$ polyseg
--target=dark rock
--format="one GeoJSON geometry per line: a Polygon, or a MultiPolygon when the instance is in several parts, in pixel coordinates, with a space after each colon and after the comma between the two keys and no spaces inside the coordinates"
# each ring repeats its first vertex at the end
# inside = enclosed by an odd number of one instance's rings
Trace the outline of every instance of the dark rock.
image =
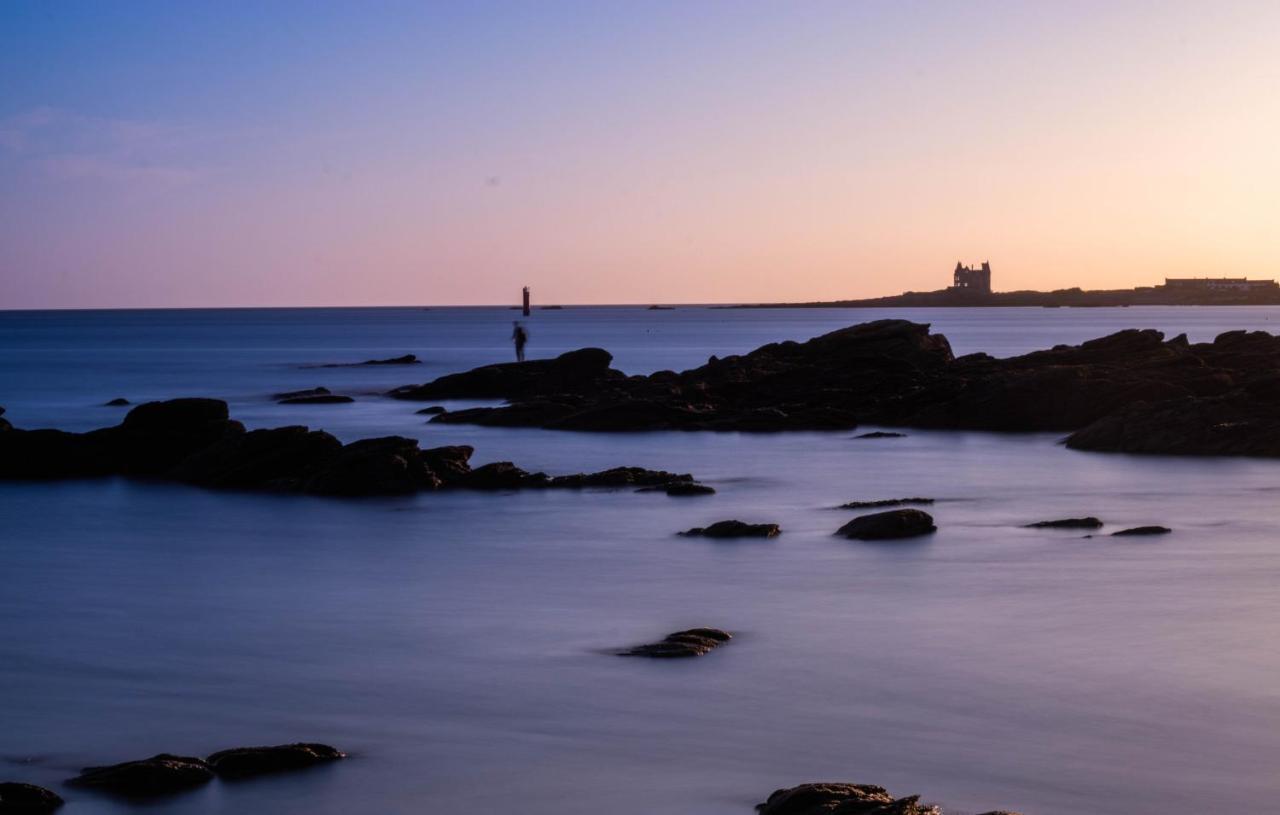
{"type": "Polygon", "coordinates": [[[346,754],[331,746],[315,743],[295,743],[274,746],[237,748],[216,752],[208,757],[207,763],[219,777],[231,779],[301,769],[344,758],[346,754]]]}
{"type": "Polygon", "coordinates": [[[424,463],[417,441],[398,435],[357,441],[344,446],[324,462],[320,468],[309,476],[301,486],[306,492],[325,495],[362,496],[404,494],[440,487],[442,480],[424,463]]]}
{"type": "Polygon", "coordinates": [[[731,639],[732,635],[722,630],[711,628],[696,628],[670,634],[660,642],[637,646],[618,653],[623,656],[641,656],[655,658],[680,658],[701,656],[718,647],[731,639]]]}
{"type": "Polygon", "coordinates": [[[145,797],[170,794],[200,786],[213,779],[214,773],[206,762],[199,758],[160,754],[147,759],[106,766],[85,768],[80,775],[68,781],[70,784],[128,797],[145,797]]]}
{"type": "Polygon", "coordinates": [[[907,505],[929,505],[934,503],[936,499],[919,497],[874,500],[866,501],[853,501],[845,503],[839,506],[840,509],[866,509],[907,505]]]}
{"type": "Polygon", "coordinates": [[[473,469],[468,475],[458,483],[462,486],[470,489],[487,490],[499,490],[546,486],[550,481],[544,473],[529,473],[510,462],[493,462],[473,469]]]}
{"type": "Polygon", "coordinates": [[[355,400],[351,397],[343,395],[328,394],[324,395],[302,396],[279,400],[278,404],[296,405],[353,403],[355,400]]]}
{"type": "Polygon", "coordinates": [[[1149,525],[1125,529],[1112,533],[1112,536],[1135,536],[1158,535],[1172,533],[1171,529],[1163,526],[1153,525],[1149,525]]]}
{"type": "Polygon", "coordinates": [[[900,432],[880,431],[872,432],[864,433],[854,437],[856,439],[872,439],[895,438],[902,438],[908,435],[900,432]]]}
{"type": "Polygon", "coordinates": [[[0,782],[0,815],[40,815],[53,812],[64,804],[63,799],[52,791],[35,785],[15,782],[0,782]]]}
{"type": "Polygon", "coordinates": [[[679,497],[705,495],[715,494],[716,490],[713,487],[695,482],[679,482],[668,484],[655,488],[665,492],[668,496],[679,497]]]}
{"type": "Polygon", "coordinates": [[[553,393],[570,388],[584,386],[604,380],[621,378],[622,374],[608,368],[613,356],[601,349],[588,348],[566,353],[553,359],[489,365],[463,373],[446,375],[428,384],[398,388],[387,394],[394,398],[416,400],[459,398],[510,398],[538,393],[553,393]]]}
{"type": "Polygon", "coordinates": [[[6,420],[2,418],[5,411],[4,407],[0,407],[0,432],[6,431],[12,429],[12,425],[6,420]]]}
{"type": "Polygon", "coordinates": [[[771,794],[765,802],[757,805],[756,809],[762,815],[939,815],[938,810],[931,806],[919,804],[919,795],[895,799],[882,786],[842,783],[810,783],[787,789],[780,789],[771,794]]]}
{"type": "Polygon", "coordinates": [[[726,520],[713,523],[706,527],[698,527],[692,528],[679,534],[690,536],[698,536],[714,538],[763,537],[774,537],[781,532],[779,525],[770,523],[750,524],[736,520],[726,520]]]}
{"type": "Polygon", "coordinates": [[[277,401],[291,399],[319,396],[326,396],[331,394],[330,390],[324,387],[316,387],[314,388],[304,389],[273,394],[272,399],[277,401]]]}
{"type": "Polygon", "coordinates": [[[423,464],[429,469],[446,485],[456,484],[472,472],[469,461],[474,452],[473,447],[466,445],[454,445],[427,449],[421,452],[420,457],[423,464]]]}
{"type": "Polygon", "coordinates": [[[192,454],[224,438],[245,432],[243,426],[229,419],[227,404],[220,400],[201,398],[185,398],[158,402],[144,403],[130,410],[119,427],[108,430],[115,432],[126,475],[161,475],[192,454]]]}
{"type": "Polygon", "coordinates": [[[852,428],[858,424],[1012,431],[1069,431],[1068,446],[1080,449],[1159,453],[1280,456],[1280,339],[1260,332],[1228,332],[1212,343],[1193,344],[1149,330],[1127,330],[1075,346],[1062,346],[1002,360],[978,353],[955,359],[945,338],[930,334],[927,325],[884,319],[836,331],[804,342],[769,343],[748,354],[710,358],[705,366],[681,372],[628,377],[607,368],[608,354],[595,348],[578,352],[585,364],[568,367],[562,358],[531,363],[490,366],[393,391],[399,398],[507,398],[509,405],[452,412],[435,421],[612,432],[663,429],[760,431],[852,428]]]}
{"type": "Polygon", "coordinates": [[[715,492],[693,482],[691,475],[629,467],[550,478],[542,473],[530,473],[507,461],[471,468],[472,447],[461,445],[420,450],[416,440],[397,436],[362,440],[344,445],[328,433],[295,426],[245,432],[243,426],[226,418],[226,404],[212,400],[175,400],[194,404],[155,403],[160,409],[135,408],[120,426],[80,434],[51,430],[6,430],[0,434],[0,479],[68,478],[107,475],[142,475],[217,488],[255,489],[349,496],[390,495],[452,487],[488,490],[557,487],[646,487],[681,492],[715,492]]]}
{"type": "Polygon", "coordinates": [[[925,512],[913,509],[899,509],[857,517],[842,526],[836,534],[852,539],[867,540],[883,540],[915,537],[933,533],[936,529],[932,516],[925,512]]]}
{"type": "Polygon", "coordinates": [[[1027,524],[1025,528],[1055,528],[1078,529],[1097,529],[1104,525],[1100,519],[1090,516],[1089,517],[1060,519],[1056,520],[1048,520],[1027,524]]]}
{"type": "Polygon", "coordinates": [[[250,489],[299,489],[303,482],[341,452],[344,446],[334,437],[322,431],[312,431],[303,426],[256,430],[242,434],[230,435],[186,458],[168,474],[176,480],[208,487],[250,489]]]}
{"type": "Polygon", "coordinates": [[[446,408],[436,405],[438,406],[431,406],[415,411],[416,415],[436,415],[443,414],[447,412],[446,408]]]}
{"type": "Polygon", "coordinates": [[[354,363],[331,363],[317,366],[327,368],[370,366],[393,365],[405,365],[418,364],[420,362],[414,354],[407,354],[397,357],[382,359],[372,359],[354,363]]]}
{"type": "Polygon", "coordinates": [[[128,399],[121,397],[117,397],[106,402],[103,406],[114,407],[127,406],[131,404],[128,399]]]}
{"type": "Polygon", "coordinates": [[[691,474],[677,474],[664,471],[657,471],[636,467],[618,467],[594,473],[557,476],[550,480],[549,486],[575,488],[601,487],[610,488],[633,487],[661,487],[665,489],[670,485],[693,482],[691,474]]]}

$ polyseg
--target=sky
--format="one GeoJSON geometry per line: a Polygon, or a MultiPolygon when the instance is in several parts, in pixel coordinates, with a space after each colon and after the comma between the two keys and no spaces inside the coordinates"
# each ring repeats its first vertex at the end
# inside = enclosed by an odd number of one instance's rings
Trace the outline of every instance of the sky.
{"type": "Polygon", "coordinates": [[[1157,2],[915,2],[908,0],[769,2],[313,2],[0,0],[0,308],[189,307],[512,303],[526,284],[540,303],[760,302],[866,297],[945,287],[956,262],[991,261],[995,289],[1115,288],[1158,283],[1166,276],[1280,276],[1280,2],[1157,2]]]}

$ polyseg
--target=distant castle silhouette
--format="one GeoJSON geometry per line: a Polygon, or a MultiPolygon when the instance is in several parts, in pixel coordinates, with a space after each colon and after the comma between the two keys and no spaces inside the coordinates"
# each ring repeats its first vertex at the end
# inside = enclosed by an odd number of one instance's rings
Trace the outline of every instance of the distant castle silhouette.
{"type": "Polygon", "coordinates": [[[972,268],[957,262],[954,272],[952,289],[974,290],[980,293],[988,294],[992,293],[991,282],[991,270],[989,261],[984,261],[979,268],[972,268]]]}

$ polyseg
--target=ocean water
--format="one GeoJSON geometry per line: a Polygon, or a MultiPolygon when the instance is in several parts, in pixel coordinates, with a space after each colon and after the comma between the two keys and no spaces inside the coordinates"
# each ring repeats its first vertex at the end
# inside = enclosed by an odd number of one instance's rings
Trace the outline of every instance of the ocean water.
{"type": "MultiPolygon", "coordinates": [[[[687,500],[624,491],[453,493],[361,500],[223,493],[113,479],[50,483],[0,483],[0,779],[39,782],[65,794],[68,813],[419,813],[428,811],[744,815],[775,788],[815,780],[863,781],[922,796],[958,815],[1005,807],[1029,814],[1269,812],[1280,791],[1280,462],[1091,454],[1063,449],[1054,435],[910,431],[906,439],[854,440],[851,433],[586,434],[425,424],[413,404],[378,397],[385,389],[509,357],[510,310],[404,309],[0,313],[0,402],[15,425],[84,429],[118,422],[124,409],[101,407],[106,399],[217,395],[251,427],[306,423],[348,439],[396,433],[431,444],[473,443],[477,462],[506,459],[555,474],[630,464],[692,472],[719,493],[687,500]],[[294,775],[209,787],[140,808],[60,785],[81,766],[172,752],[202,755],[222,747],[296,740],[328,741],[352,753],[349,761],[294,775]],[[932,495],[939,533],[920,541],[868,545],[830,536],[851,515],[836,503],[903,495],[932,495]],[[684,663],[621,659],[607,652],[698,624],[727,628],[737,638],[714,654],[684,663]],[[1105,519],[1106,530],[1158,522],[1176,530],[1163,538],[1126,540],[1020,527],[1036,520],[1089,513],[1105,519]],[[716,542],[676,537],[675,531],[725,518],[781,523],[784,533],[771,541],[716,542]],[[275,406],[271,392],[320,385],[357,397],[354,405],[275,406]],[[409,353],[424,359],[418,367],[305,367],[409,353]]],[[[628,373],[675,368],[888,315],[930,322],[962,353],[1013,354],[1138,326],[1205,339],[1232,328],[1276,330],[1280,308],[811,310],[623,309],[538,310],[529,321],[532,357],[598,344],[628,373]]]]}

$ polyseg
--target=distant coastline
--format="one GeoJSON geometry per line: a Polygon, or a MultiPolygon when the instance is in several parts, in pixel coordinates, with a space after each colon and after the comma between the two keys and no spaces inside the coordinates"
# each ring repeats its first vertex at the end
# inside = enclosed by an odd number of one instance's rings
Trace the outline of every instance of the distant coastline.
{"type": "Polygon", "coordinates": [[[812,308],[1043,307],[1048,308],[1071,307],[1183,306],[1247,306],[1280,305],[1280,287],[1274,280],[1248,280],[1244,278],[1199,278],[1167,279],[1163,285],[1109,290],[1084,290],[1077,287],[1044,292],[1031,290],[996,292],[990,291],[990,266],[985,262],[979,270],[957,264],[954,285],[948,288],[925,292],[906,292],[899,295],[876,298],[786,303],[738,304],[729,308],[812,308]]]}

